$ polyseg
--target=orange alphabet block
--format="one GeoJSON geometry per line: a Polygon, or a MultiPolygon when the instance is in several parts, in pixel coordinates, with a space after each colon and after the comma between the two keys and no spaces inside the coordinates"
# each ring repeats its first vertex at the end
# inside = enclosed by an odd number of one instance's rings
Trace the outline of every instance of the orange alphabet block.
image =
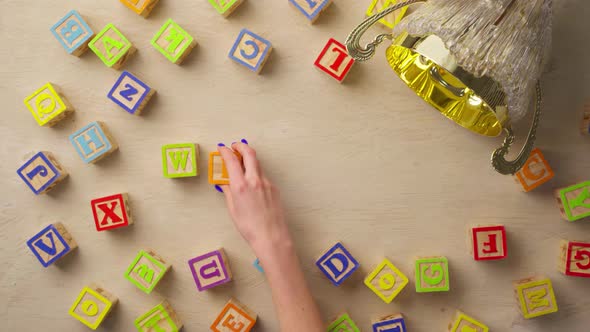
{"type": "Polygon", "coordinates": [[[225,306],[219,315],[210,327],[213,332],[250,332],[257,320],[257,315],[251,311],[244,305],[234,299],[230,299],[225,306]]]}
{"type": "Polygon", "coordinates": [[[159,0],[121,0],[119,1],[136,13],[146,18],[148,17],[156,5],[158,4],[159,0]]]}
{"type": "Polygon", "coordinates": [[[514,178],[517,183],[521,185],[523,190],[527,192],[531,191],[536,188],[545,183],[554,177],[554,173],[548,163],[539,149],[535,148],[531,153],[529,158],[521,170],[514,174],[514,178]]]}

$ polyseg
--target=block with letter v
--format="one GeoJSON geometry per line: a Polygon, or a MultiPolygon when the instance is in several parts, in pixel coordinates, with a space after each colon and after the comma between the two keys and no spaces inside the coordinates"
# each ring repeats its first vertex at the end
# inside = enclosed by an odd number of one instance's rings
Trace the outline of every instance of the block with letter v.
{"type": "Polygon", "coordinates": [[[77,244],[72,237],[61,223],[55,223],[49,225],[30,239],[27,241],[27,245],[43,266],[47,267],[77,248],[77,244]]]}

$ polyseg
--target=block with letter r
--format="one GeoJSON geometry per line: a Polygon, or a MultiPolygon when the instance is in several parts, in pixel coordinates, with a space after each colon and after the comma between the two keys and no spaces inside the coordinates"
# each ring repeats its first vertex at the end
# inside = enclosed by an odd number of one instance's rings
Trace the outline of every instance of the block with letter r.
{"type": "Polygon", "coordinates": [[[123,71],[119,78],[110,91],[107,96],[110,99],[130,114],[136,115],[140,115],[142,111],[156,91],[134,75],[127,71],[123,71]]]}
{"type": "Polygon", "coordinates": [[[178,144],[170,144],[162,146],[162,159],[163,175],[168,178],[174,178],[193,177],[198,175],[198,164],[199,148],[198,144],[190,143],[180,143],[178,144]]]}
{"type": "Polygon", "coordinates": [[[77,247],[77,244],[66,229],[61,223],[55,223],[49,225],[27,241],[27,245],[42,265],[46,268],[69,253],[77,247]]]}
{"type": "Polygon", "coordinates": [[[68,53],[77,56],[82,55],[88,48],[89,41],[94,37],[94,33],[87,23],[83,18],[76,10],[73,10],[68,13],[54,25],[50,29],[52,33],[68,53]]]}
{"type": "Polygon", "coordinates": [[[316,261],[316,265],[334,285],[338,286],[353,274],[358,269],[360,265],[358,262],[342,244],[339,241],[326,252],[316,261]]]}
{"type": "Polygon", "coordinates": [[[188,263],[197,287],[198,291],[204,291],[229,282],[232,280],[232,275],[228,259],[223,248],[222,248],[191,259],[188,262],[188,263]]]}
{"type": "Polygon", "coordinates": [[[130,211],[128,193],[121,193],[119,194],[111,195],[95,199],[91,201],[91,205],[96,228],[97,231],[104,231],[127,226],[133,224],[132,216],[130,211]]]}
{"type": "Polygon", "coordinates": [[[89,163],[94,163],[102,159],[118,149],[118,146],[105,124],[99,121],[91,123],[69,136],[69,139],[84,162],[89,163]]]}

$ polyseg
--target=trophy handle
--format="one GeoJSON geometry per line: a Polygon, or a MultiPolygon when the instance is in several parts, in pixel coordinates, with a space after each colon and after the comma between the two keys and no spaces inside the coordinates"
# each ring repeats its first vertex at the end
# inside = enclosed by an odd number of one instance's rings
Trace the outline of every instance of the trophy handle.
{"type": "Polygon", "coordinates": [[[364,48],[360,46],[360,40],[364,33],[374,24],[386,16],[395,11],[409,5],[420,2],[425,2],[428,0],[409,0],[389,7],[380,12],[369,17],[359,25],[350,33],[345,42],[346,47],[349,54],[352,57],[357,61],[365,61],[369,59],[374,55],[376,46],[383,42],[384,39],[393,39],[393,34],[381,34],[375,37],[374,41],[366,45],[364,48]]]}
{"type": "Polygon", "coordinates": [[[491,159],[494,169],[498,172],[504,175],[514,174],[522,168],[528,159],[532,150],[533,149],[536,137],[536,133],[541,113],[541,106],[542,100],[540,83],[537,81],[536,88],[536,97],[535,110],[531,127],[524,145],[516,159],[512,161],[507,161],[505,157],[514,141],[514,135],[511,127],[506,127],[506,137],[502,146],[493,152],[491,159]]]}

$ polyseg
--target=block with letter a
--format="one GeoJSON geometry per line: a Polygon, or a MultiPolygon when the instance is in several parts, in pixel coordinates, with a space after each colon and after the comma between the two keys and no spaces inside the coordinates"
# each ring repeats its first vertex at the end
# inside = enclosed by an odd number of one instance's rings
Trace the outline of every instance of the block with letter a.
{"type": "Polygon", "coordinates": [[[338,242],[327,251],[316,261],[316,265],[323,273],[334,285],[338,286],[345,280],[355,271],[359,268],[360,264],[358,262],[342,244],[343,243],[338,242]]]}
{"type": "Polygon", "coordinates": [[[396,296],[405,288],[409,281],[406,275],[401,272],[392,262],[385,258],[364,280],[365,285],[375,293],[380,298],[386,303],[391,303],[396,296]]]}
{"type": "Polygon", "coordinates": [[[560,260],[559,269],[564,275],[571,276],[590,278],[590,242],[574,241],[562,240],[560,248],[560,260]]]}
{"type": "Polygon", "coordinates": [[[232,279],[232,274],[229,266],[229,262],[224,250],[222,248],[194,258],[188,261],[189,266],[196,284],[198,290],[203,291],[230,282],[232,279]]]}
{"type": "Polygon", "coordinates": [[[99,121],[91,123],[69,136],[69,139],[84,162],[89,163],[94,163],[99,161],[118,149],[118,145],[105,124],[99,121]]]}
{"type": "Polygon", "coordinates": [[[354,63],[354,59],[350,57],[344,45],[336,40],[331,38],[326,45],[318,57],[315,62],[315,66],[321,70],[334,78],[341,83],[346,77],[354,63]]]}
{"type": "Polygon", "coordinates": [[[211,331],[218,332],[247,332],[251,331],[257,320],[257,315],[246,306],[234,299],[230,299],[210,327],[211,331]]]}
{"type": "Polygon", "coordinates": [[[27,245],[42,265],[45,267],[49,266],[77,248],[77,244],[70,234],[61,223],[55,223],[49,225],[27,241],[27,245]]]}
{"type": "Polygon", "coordinates": [[[497,260],[507,258],[507,244],[506,231],[504,225],[489,225],[487,226],[477,226],[469,228],[470,249],[474,259],[477,261],[488,260],[497,260]]]}
{"type": "Polygon", "coordinates": [[[569,221],[575,221],[590,217],[590,181],[586,181],[578,184],[556,190],[555,195],[560,208],[561,214],[563,218],[569,221]]]}
{"type": "Polygon", "coordinates": [[[198,175],[198,164],[199,148],[198,144],[190,143],[183,143],[179,144],[170,144],[162,146],[162,155],[163,175],[168,178],[194,177],[198,175]]]}
{"type": "Polygon", "coordinates": [[[87,51],[89,41],[94,37],[94,33],[87,23],[83,18],[75,9],[69,12],[50,29],[54,36],[68,53],[76,56],[80,56],[87,51]]]}
{"type": "Polygon", "coordinates": [[[130,41],[112,24],[107,24],[89,43],[90,48],[103,62],[107,66],[116,69],[120,69],[126,62],[129,58],[136,50],[130,41]]]}
{"type": "Polygon", "coordinates": [[[128,280],[141,290],[149,295],[172,266],[168,263],[155,252],[152,250],[140,250],[140,251],[128,268],[125,274],[125,278],[128,280]]]}
{"type": "Polygon", "coordinates": [[[133,219],[130,211],[128,193],[121,193],[95,199],[91,201],[91,206],[97,232],[98,231],[104,231],[127,226],[133,224],[133,219]]]}
{"type": "Polygon", "coordinates": [[[522,188],[526,192],[532,191],[534,189],[545,183],[554,177],[554,173],[548,163],[539,149],[535,148],[531,153],[530,157],[524,165],[518,172],[514,174],[514,179],[522,188]]]}
{"type": "Polygon", "coordinates": [[[515,294],[520,307],[521,312],[524,318],[529,319],[553,313],[558,311],[558,307],[556,301],[551,280],[544,277],[532,277],[516,281],[514,285],[515,294]]]}

